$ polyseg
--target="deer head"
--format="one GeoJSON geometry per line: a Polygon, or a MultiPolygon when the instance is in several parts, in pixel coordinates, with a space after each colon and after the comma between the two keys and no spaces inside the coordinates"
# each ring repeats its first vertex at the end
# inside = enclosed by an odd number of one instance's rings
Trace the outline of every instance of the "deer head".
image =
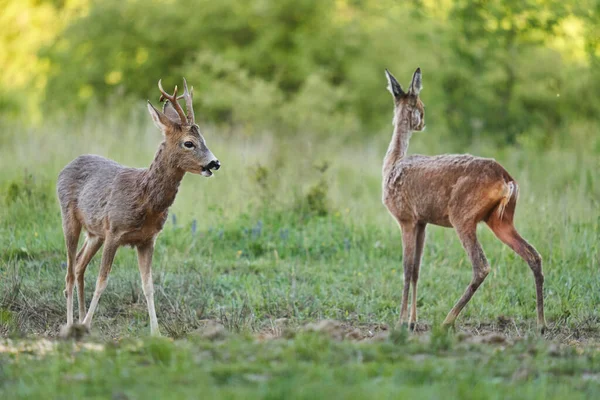
{"type": "Polygon", "coordinates": [[[184,94],[177,98],[177,85],[171,95],[164,91],[160,79],[158,85],[161,95],[159,101],[166,100],[162,112],[158,110],[148,101],[148,110],[154,123],[162,132],[165,137],[166,150],[170,157],[172,165],[186,172],[196,173],[208,177],[213,175],[212,170],[220,169],[220,163],[207,146],[204,138],[196,124],[192,104],[193,88],[189,91],[184,77],[184,94]],[[183,98],[185,100],[187,115],[177,101],[183,98]]]}
{"type": "Polygon", "coordinates": [[[411,83],[408,92],[404,92],[401,86],[393,75],[386,69],[385,71],[388,82],[388,89],[394,98],[395,110],[394,123],[402,121],[408,122],[410,131],[421,131],[425,129],[424,112],[424,105],[418,95],[422,89],[422,80],[420,68],[417,68],[413,75],[411,83]]]}

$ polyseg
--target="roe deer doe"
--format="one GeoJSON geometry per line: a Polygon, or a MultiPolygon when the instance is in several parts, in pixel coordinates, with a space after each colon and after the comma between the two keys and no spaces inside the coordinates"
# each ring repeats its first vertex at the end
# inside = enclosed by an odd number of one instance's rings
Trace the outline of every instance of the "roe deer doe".
{"type": "Polygon", "coordinates": [[[57,192],[61,208],[63,228],[67,251],[66,297],[67,301],[67,329],[73,325],[73,288],[76,280],[79,309],[79,321],[89,329],[100,297],[105,289],[115,254],[119,247],[125,245],[136,246],[143,290],[146,299],[150,321],[151,334],[160,335],[154,304],[151,264],[156,237],[162,229],[185,172],[197,173],[209,178],[220,167],[220,163],[208,148],[194,117],[192,102],[193,92],[188,89],[184,78],[184,94],[177,98],[177,85],[172,95],[166,94],[159,80],[158,84],[161,94],[160,101],[166,99],[162,113],[148,101],[147,107],[152,119],[165,136],[148,170],[124,167],[116,162],[96,155],[83,155],[70,162],[58,175],[57,192]],[[104,243],[102,258],[93,298],[86,316],[84,289],[84,273],[89,262],[104,243]],[[87,230],[87,238],[76,256],[81,228],[87,230]],[[183,98],[186,104],[187,116],[177,101],[183,98]]]}
{"type": "Polygon", "coordinates": [[[537,322],[539,330],[544,332],[546,327],[543,305],[543,285],[542,260],[537,251],[519,235],[514,226],[513,221],[518,194],[518,185],[504,168],[494,160],[467,155],[445,155],[431,156],[415,155],[407,156],[408,143],[413,131],[422,131],[424,127],[424,106],[419,96],[422,86],[421,72],[419,67],[413,75],[409,90],[405,92],[395,78],[386,70],[388,89],[394,97],[394,132],[383,163],[383,203],[401,227],[403,251],[404,285],[399,323],[406,323],[410,285],[412,281],[412,298],[410,318],[410,328],[414,330],[417,318],[417,285],[427,223],[454,228],[472,264],[473,272],[472,280],[461,297],[444,320],[443,326],[451,325],[489,273],[490,267],[476,235],[477,224],[482,220],[488,225],[497,237],[527,262],[535,278],[537,302],[537,322]]]}

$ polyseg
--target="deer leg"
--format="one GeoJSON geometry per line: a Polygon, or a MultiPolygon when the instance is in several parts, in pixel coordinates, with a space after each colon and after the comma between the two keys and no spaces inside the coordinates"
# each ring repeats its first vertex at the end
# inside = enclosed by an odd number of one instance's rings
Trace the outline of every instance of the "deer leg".
{"type": "Polygon", "coordinates": [[[415,258],[417,237],[416,232],[416,226],[411,223],[405,223],[401,222],[402,239],[403,247],[403,258],[404,280],[404,287],[403,291],[400,315],[399,325],[402,325],[406,323],[408,311],[408,300],[413,271],[413,267],[415,258]]]}
{"type": "Polygon", "coordinates": [[[426,224],[420,224],[416,226],[416,244],[414,261],[412,273],[411,277],[412,285],[412,295],[410,319],[410,329],[414,330],[416,326],[417,316],[417,288],[419,276],[420,267],[425,240],[426,224]]]}
{"type": "Polygon", "coordinates": [[[66,287],[64,293],[67,303],[67,325],[73,325],[73,292],[75,277],[74,270],[74,266],[76,259],[77,246],[81,229],[81,224],[74,218],[68,215],[63,217],[63,229],[67,251],[67,271],[65,279],[66,287]]]}
{"type": "Polygon", "coordinates": [[[88,236],[88,237],[78,256],[75,271],[76,282],[78,298],[79,314],[79,323],[82,323],[86,313],[84,286],[84,275],[87,267],[90,261],[100,248],[103,242],[98,236],[88,236]]]}
{"type": "Polygon", "coordinates": [[[476,223],[471,226],[457,230],[460,240],[470,259],[472,264],[473,272],[472,280],[461,297],[449,313],[443,323],[442,326],[448,326],[453,324],[455,320],[489,273],[490,269],[489,265],[482,248],[476,236],[476,223]]]}
{"type": "Polygon", "coordinates": [[[536,286],[537,314],[537,322],[538,328],[543,334],[546,329],[546,323],[544,315],[544,304],[543,293],[544,277],[542,269],[542,260],[537,250],[524,239],[518,233],[511,222],[502,220],[494,213],[486,222],[490,228],[499,239],[506,244],[525,261],[526,261],[533,273],[536,286]]]}
{"type": "Polygon", "coordinates": [[[77,253],[75,260],[75,270],[84,252],[88,242],[87,237],[86,237],[82,246],[78,252],[77,253]]]}
{"type": "Polygon", "coordinates": [[[108,276],[110,272],[118,246],[117,241],[111,238],[107,237],[103,250],[101,264],[94,294],[88,311],[83,321],[83,324],[90,328],[92,319],[100,297],[107,286],[108,276]]]}
{"type": "Polygon", "coordinates": [[[146,299],[150,321],[151,335],[160,336],[160,333],[155,309],[154,300],[154,292],[151,267],[154,248],[154,240],[148,243],[137,247],[139,268],[142,282],[143,291],[146,299]]]}

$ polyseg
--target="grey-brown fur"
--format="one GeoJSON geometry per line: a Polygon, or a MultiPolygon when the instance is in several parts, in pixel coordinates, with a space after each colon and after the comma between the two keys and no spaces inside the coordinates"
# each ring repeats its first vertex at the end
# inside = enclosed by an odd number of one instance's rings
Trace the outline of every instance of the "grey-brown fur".
{"type": "Polygon", "coordinates": [[[158,111],[148,101],[148,109],[152,118],[166,138],[160,145],[152,163],[148,169],[140,169],[124,167],[116,162],[97,155],[83,155],[70,162],[58,175],[57,192],[61,208],[67,252],[66,296],[67,300],[67,326],[73,325],[73,285],[77,285],[79,309],[79,321],[89,328],[100,297],[105,288],[116,251],[120,246],[129,245],[137,248],[139,265],[145,297],[147,301],[152,334],[159,334],[158,324],[154,307],[151,263],[155,240],[167,217],[168,209],[173,203],[183,176],[187,171],[211,177],[213,169],[219,169],[220,164],[207,147],[198,127],[190,116],[191,96],[184,81],[184,96],[188,105],[188,117],[184,116],[177,102],[176,89],[174,95],[170,96],[160,89],[164,97],[169,99],[167,114],[158,111]],[[89,261],[104,244],[101,265],[94,295],[87,316],[85,309],[84,284],[84,274],[89,261]],[[75,255],[82,227],[88,234],[80,251],[75,255]],[[189,142],[194,145],[188,149],[189,142]],[[173,112],[178,106],[180,111],[173,112]]]}
{"type": "Polygon", "coordinates": [[[422,131],[424,127],[424,106],[419,97],[422,86],[421,70],[416,69],[409,90],[405,93],[395,78],[387,70],[388,88],[394,97],[394,133],[383,164],[383,203],[402,228],[404,286],[400,317],[400,322],[405,324],[408,311],[408,299],[411,283],[413,288],[410,318],[410,325],[413,329],[417,319],[416,303],[418,278],[425,237],[426,224],[434,224],[455,229],[473,265],[472,281],[444,321],[444,325],[452,324],[491,270],[476,235],[476,225],[482,221],[486,222],[499,239],[509,246],[528,263],[535,277],[539,328],[543,331],[546,325],[543,308],[543,278],[541,258],[535,249],[520,236],[514,227],[513,221],[518,193],[518,187],[515,181],[501,165],[494,160],[467,155],[450,155],[428,156],[418,155],[406,156],[409,140],[413,131],[422,131]]]}

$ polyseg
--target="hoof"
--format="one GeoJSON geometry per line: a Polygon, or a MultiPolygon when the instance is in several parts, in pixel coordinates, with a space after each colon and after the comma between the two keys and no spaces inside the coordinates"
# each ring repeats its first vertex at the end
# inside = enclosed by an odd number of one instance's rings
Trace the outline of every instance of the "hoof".
{"type": "Polygon", "coordinates": [[[78,341],[87,335],[90,331],[88,326],[81,324],[73,324],[71,325],[65,325],[61,327],[60,336],[63,339],[72,339],[78,341]]]}
{"type": "Polygon", "coordinates": [[[413,332],[415,331],[416,327],[416,322],[411,322],[409,326],[410,331],[413,332]]]}
{"type": "Polygon", "coordinates": [[[548,329],[546,325],[542,325],[538,327],[538,331],[540,335],[543,335],[547,333],[548,331],[548,329]]]}

